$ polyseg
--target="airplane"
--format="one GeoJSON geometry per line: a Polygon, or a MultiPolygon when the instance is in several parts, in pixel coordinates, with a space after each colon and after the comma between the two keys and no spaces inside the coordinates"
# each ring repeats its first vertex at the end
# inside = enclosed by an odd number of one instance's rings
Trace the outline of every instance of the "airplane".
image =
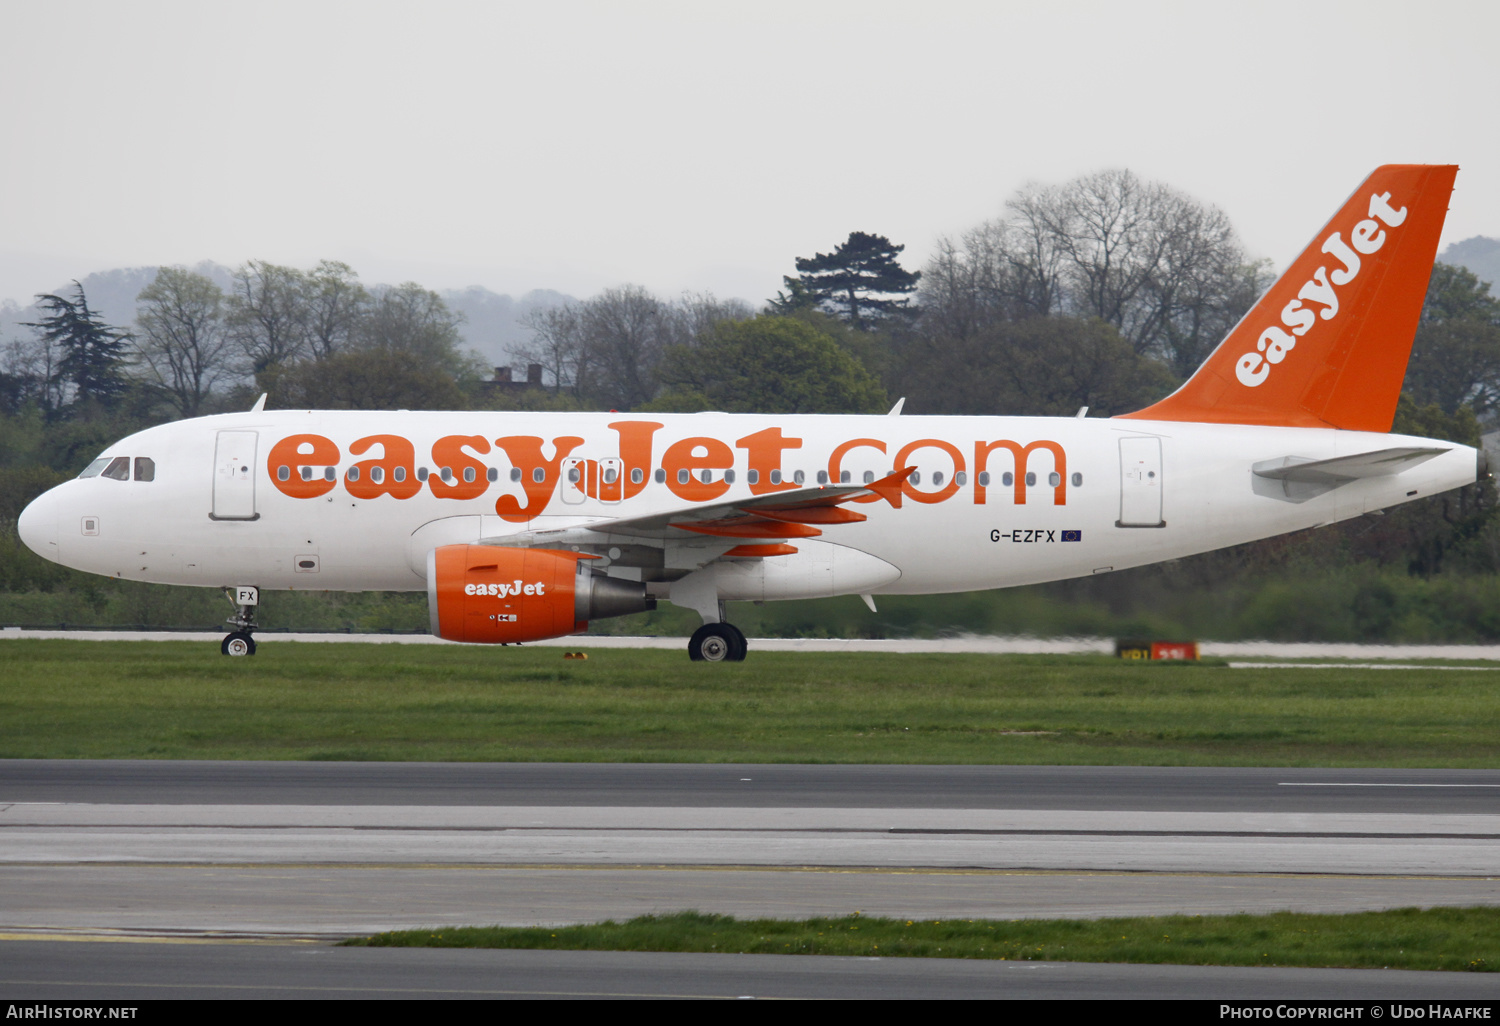
{"type": "Polygon", "coordinates": [[[453,641],[510,645],[580,633],[594,620],[650,610],[662,599],[696,612],[703,621],[687,644],[693,661],[744,660],[747,640],[725,617],[725,603],[858,595],[874,610],[876,596],[993,589],[1106,573],[1342,521],[1472,483],[1487,472],[1480,451],[1452,442],[1389,434],[1457,167],[1389,164],[1374,171],[1182,387],[1145,410],[1106,418],[903,416],[899,402],[889,415],[670,414],[265,410],[265,396],[251,410],[154,426],[111,445],[79,475],[33,500],[19,518],[19,535],[32,550],[63,565],[119,579],[224,588],[236,608],[220,650],[230,656],[252,655],[261,589],[427,591],[432,634],[453,641]]]}

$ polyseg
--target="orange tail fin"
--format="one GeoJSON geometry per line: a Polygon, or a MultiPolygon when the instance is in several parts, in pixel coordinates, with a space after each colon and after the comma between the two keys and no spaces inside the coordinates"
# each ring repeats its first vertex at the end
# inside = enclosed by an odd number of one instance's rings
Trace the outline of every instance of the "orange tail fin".
{"type": "Polygon", "coordinates": [[[1138,419],[1338,428],[1378,432],[1389,432],[1458,167],[1450,165],[1384,165],[1371,174],[1307,248],[1180,389],[1157,404],[1124,417],[1138,419]]]}

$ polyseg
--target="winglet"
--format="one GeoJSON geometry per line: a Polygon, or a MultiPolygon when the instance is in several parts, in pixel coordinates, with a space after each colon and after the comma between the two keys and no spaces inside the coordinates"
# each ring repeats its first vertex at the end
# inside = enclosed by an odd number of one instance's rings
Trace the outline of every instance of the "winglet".
{"type": "Polygon", "coordinates": [[[895,508],[901,508],[903,495],[901,486],[916,468],[912,467],[904,467],[864,487],[885,499],[895,508]]]}
{"type": "Polygon", "coordinates": [[[1124,417],[1134,419],[1338,428],[1385,433],[1390,430],[1457,171],[1454,165],[1386,165],[1376,169],[1186,383],[1163,401],[1124,417]]]}
{"type": "Polygon", "coordinates": [[[902,410],[904,406],[905,398],[904,396],[897,400],[887,415],[892,417],[901,415],[902,410]]]}
{"type": "Polygon", "coordinates": [[[253,405],[249,412],[263,412],[268,397],[268,393],[262,393],[253,405]]]}

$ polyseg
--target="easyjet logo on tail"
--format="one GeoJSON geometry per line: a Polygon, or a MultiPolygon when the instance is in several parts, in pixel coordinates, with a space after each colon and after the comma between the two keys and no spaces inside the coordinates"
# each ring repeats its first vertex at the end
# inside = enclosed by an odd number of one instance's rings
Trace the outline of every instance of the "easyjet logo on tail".
{"type": "Polygon", "coordinates": [[[1388,235],[1382,227],[1397,228],[1406,221],[1407,208],[1393,209],[1390,192],[1370,196],[1367,218],[1354,224],[1347,242],[1337,230],[1323,241],[1320,251],[1333,257],[1342,265],[1331,270],[1321,265],[1280,313],[1281,326],[1273,325],[1260,332],[1255,351],[1242,354],[1236,362],[1235,373],[1241,384],[1253,388],[1265,382],[1272,372],[1296,347],[1297,340],[1304,336],[1321,320],[1331,321],[1340,313],[1338,288],[1350,285],[1361,272],[1361,256],[1374,255],[1385,243],[1388,235]]]}

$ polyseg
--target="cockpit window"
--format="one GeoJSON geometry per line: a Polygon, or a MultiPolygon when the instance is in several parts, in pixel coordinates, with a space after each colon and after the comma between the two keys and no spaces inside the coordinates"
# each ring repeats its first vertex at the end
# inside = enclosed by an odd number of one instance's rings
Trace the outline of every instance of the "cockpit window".
{"type": "Polygon", "coordinates": [[[78,476],[80,479],[98,476],[111,461],[109,457],[101,457],[91,462],[78,476]]]}
{"type": "Polygon", "coordinates": [[[154,480],[155,465],[153,459],[145,457],[136,457],[134,463],[134,480],[141,482],[150,482],[154,480]]]}
{"type": "Polygon", "coordinates": [[[103,477],[127,482],[130,478],[131,461],[129,457],[115,457],[102,472],[103,477]]]}

